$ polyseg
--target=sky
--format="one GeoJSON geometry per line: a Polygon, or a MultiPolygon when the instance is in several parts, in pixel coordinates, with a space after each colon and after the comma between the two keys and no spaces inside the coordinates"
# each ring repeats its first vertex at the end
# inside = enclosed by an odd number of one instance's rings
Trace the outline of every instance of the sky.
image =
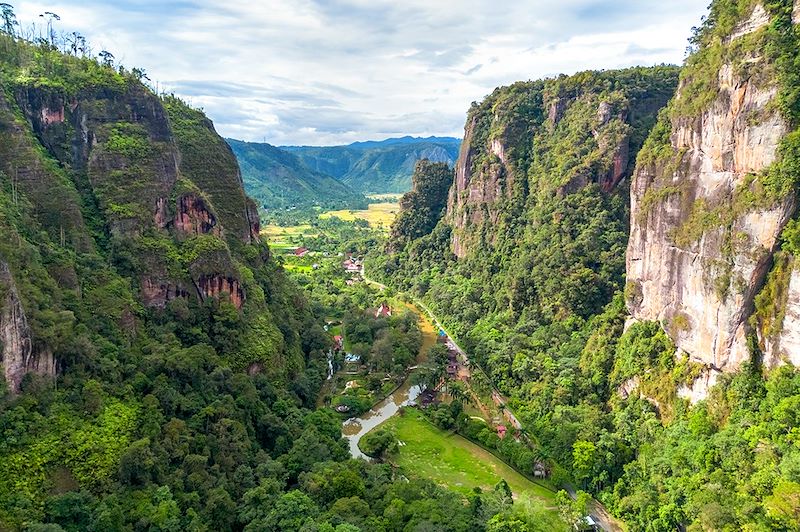
{"type": "Polygon", "coordinates": [[[591,69],[605,69],[682,62],[692,27],[698,25],[709,0],[285,0],[164,1],[155,0],[11,1],[22,25],[40,21],[39,14],[49,10],[61,16],[58,29],[85,34],[95,51],[108,50],[127,68],[141,67],[161,90],[176,93],[195,107],[203,108],[223,136],[278,145],[332,145],[397,136],[462,136],[466,112],[471,102],[479,101],[499,85],[591,69]]]}

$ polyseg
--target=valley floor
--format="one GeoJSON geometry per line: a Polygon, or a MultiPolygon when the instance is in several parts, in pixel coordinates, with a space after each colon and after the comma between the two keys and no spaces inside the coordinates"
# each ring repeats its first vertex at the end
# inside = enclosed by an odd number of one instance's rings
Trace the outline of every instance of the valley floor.
{"type": "Polygon", "coordinates": [[[555,492],[528,479],[486,450],[457,434],[437,428],[416,408],[407,408],[382,424],[380,428],[392,432],[400,443],[400,450],[391,461],[412,475],[428,478],[453,490],[467,494],[477,487],[489,492],[502,478],[508,483],[517,501],[528,501],[541,507],[541,518],[546,519],[550,530],[559,530],[563,528],[555,510],[555,492]]]}

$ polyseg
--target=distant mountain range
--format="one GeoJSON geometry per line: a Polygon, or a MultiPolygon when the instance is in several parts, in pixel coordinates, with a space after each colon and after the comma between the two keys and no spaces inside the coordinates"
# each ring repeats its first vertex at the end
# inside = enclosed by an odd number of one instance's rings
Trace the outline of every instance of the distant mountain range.
{"type": "Polygon", "coordinates": [[[280,209],[295,206],[319,206],[332,209],[361,207],[367,202],[363,194],[402,193],[411,189],[411,179],[416,161],[423,159],[454,165],[460,148],[460,139],[448,137],[417,137],[406,136],[380,141],[357,142],[343,146],[288,146],[278,147],[265,143],[256,143],[226,139],[238,159],[247,193],[265,209],[280,209]]]}
{"type": "Polygon", "coordinates": [[[297,155],[265,143],[252,143],[226,138],[238,160],[247,193],[257,201],[263,209],[280,209],[295,206],[310,206],[315,205],[330,209],[363,207],[366,203],[365,197],[345,184],[327,174],[313,170],[306,166],[297,155]]]}
{"type": "Polygon", "coordinates": [[[446,162],[453,166],[457,158],[460,146],[460,139],[449,137],[431,137],[425,138],[405,136],[400,138],[392,138],[381,141],[358,142],[343,146],[318,147],[314,146],[285,146],[281,148],[298,156],[308,168],[327,174],[348,185],[355,190],[366,194],[375,193],[406,192],[411,189],[411,177],[416,162],[421,159],[428,159],[434,162],[446,162]]]}

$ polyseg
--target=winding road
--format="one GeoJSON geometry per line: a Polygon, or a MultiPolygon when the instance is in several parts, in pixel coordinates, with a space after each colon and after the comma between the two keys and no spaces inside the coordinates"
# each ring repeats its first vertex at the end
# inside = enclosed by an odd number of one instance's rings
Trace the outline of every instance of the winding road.
{"type": "MultiPolygon", "coordinates": [[[[456,351],[465,367],[471,371],[474,367],[483,374],[487,381],[491,386],[491,395],[494,402],[498,405],[503,404],[503,413],[507,420],[515,429],[519,430],[523,427],[511,410],[507,408],[507,398],[502,395],[491,383],[491,381],[480,366],[472,364],[467,354],[462,347],[458,345],[453,336],[445,327],[431,310],[422,301],[410,294],[406,294],[421,310],[422,308],[438,329],[444,331],[448,338],[448,347],[456,351]]],[[[360,273],[365,282],[377,287],[382,290],[387,289],[386,285],[371,279],[367,277],[362,266],[360,273]]]]}
{"type": "MultiPolygon", "coordinates": [[[[448,345],[458,353],[467,368],[476,368],[484,374],[487,382],[492,383],[480,366],[472,366],[467,354],[456,342],[453,337],[436,316],[422,301],[410,294],[406,294],[419,308],[423,309],[436,326],[447,334],[448,340],[448,345]]],[[[592,505],[589,514],[594,520],[598,527],[607,532],[620,532],[626,529],[624,525],[610,514],[607,510],[599,501],[592,499],[592,505]]],[[[504,404],[503,413],[507,420],[517,429],[522,429],[521,424],[513,413],[507,406],[507,400],[492,384],[492,397],[496,404],[504,404]]],[[[362,266],[360,273],[365,282],[377,287],[381,290],[385,290],[388,286],[367,277],[362,266]]],[[[567,491],[573,499],[577,496],[573,489],[568,487],[567,491]]]]}

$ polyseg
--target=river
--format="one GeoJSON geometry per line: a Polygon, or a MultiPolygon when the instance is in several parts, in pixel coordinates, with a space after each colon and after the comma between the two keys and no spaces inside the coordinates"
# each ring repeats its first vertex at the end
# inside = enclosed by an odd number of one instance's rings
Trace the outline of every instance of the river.
{"type": "MultiPolygon", "coordinates": [[[[402,406],[408,406],[414,404],[421,391],[419,386],[412,385],[411,380],[412,370],[406,377],[401,386],[383,400],[376,404],[372,409],[358,417],[349,418],[343,423],[342,432],[349,444],[351,455],[356,458],[370,459],[358,448],[358,443],[364,435],[397,413],[402,406]]],[[[436,343],[437,331],[425,314],[415,305],[408,303],[402,303],[405,307],[417,314],[419,327],[422,332],[422,343],[417,356],[417,364],[425,362],[428,349],[436,343]]]]}

